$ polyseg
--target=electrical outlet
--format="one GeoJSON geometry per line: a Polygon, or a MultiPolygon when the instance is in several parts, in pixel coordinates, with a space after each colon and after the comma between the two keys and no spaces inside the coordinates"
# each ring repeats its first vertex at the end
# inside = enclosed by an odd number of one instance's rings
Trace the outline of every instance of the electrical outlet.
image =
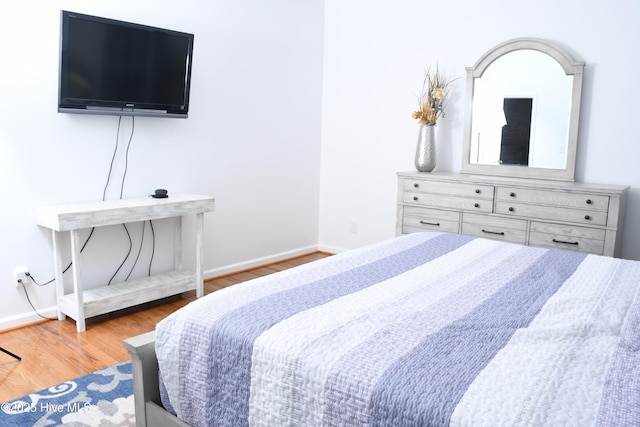
{"type": "Polygon", "coordinates": [[[29,276],[27,276],[28,268],[27,266],[21,266],[14,268],[14,278],[16,287],[20,287],[19,286],[28,284],[30,280],[29,276]]]}
{"type": "Polygon", "coordinates": [[[354,234],[356,234],[358,231],[358,222],[354,221],[353,220],[350,224],[350,232],[354,234]]]}

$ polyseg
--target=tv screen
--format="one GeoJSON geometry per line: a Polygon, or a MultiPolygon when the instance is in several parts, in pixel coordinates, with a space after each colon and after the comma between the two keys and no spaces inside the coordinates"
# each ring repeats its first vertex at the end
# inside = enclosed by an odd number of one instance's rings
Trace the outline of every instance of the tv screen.
{"type": "Polygon", "coordinates": [[[186,33],[65,11],[61,12],[61,38],[58,111],[76,113],[140,115],[151,115],[175,117],[187,117],[188,111],[194,35],[186,33]]]}

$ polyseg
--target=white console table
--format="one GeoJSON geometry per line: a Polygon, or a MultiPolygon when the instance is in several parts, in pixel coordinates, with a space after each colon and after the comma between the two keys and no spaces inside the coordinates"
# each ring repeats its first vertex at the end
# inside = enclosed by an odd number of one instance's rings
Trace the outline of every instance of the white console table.
{"type": "Polygon", "coordinates": [[[173,194],[163,199],[149,197],[49,206],[40,209],[38,215],[38,224],[52,230],[56,285],[59,319],[64,320],[66,315],[75,319],[78,333],[86,330],[85,319],[91,317],[188,291],[195,289],[197,298],[203,296],[202,254],[204,213],[215,209],[215,199],[207,196],[188,194],[173,194]],[[83,290],[80,255],[81,243],[78,231],[89,228],[158,219],[180,217],[175,226],[175,249],[174,270],[169,272],[136,279],[124,282],[87,290],[83,290]],[[195,271],[185,271],[182,267],[182,228],[183,218],[188,215],[196,215],[196,225],[195,271]],[[70,232],[73,281],[73,293],[65,293],[63,277],[62,244],[62,232],[70,232]]]}

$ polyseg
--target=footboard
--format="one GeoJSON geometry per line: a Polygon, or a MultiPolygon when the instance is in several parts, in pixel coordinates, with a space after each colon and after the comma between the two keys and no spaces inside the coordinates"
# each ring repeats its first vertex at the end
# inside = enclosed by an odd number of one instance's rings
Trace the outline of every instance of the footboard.
{"type": "Polygon", "coordinates": [[[124,340],[123,345],[130,354],[132,361],[133,387],[134,394],[136,427],[157,426],[176,426],[189,427],[186,423],[164,409],[161,403],[159,388],[158,369],[158,364],[155,351],[155,331],[147,333],[124,340]]]}

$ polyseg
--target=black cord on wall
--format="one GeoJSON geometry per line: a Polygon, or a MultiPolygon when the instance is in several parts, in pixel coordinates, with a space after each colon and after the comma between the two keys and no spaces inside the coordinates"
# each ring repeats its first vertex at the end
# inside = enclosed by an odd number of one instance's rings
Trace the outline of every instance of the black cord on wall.
{"type": "MultiPolygon", "coordinates": [[[[107,177],[103,191],[102,200],[106,201],[106,193],[112,177],[113,168],[119,145],[120,133],[123,116],[118,116],[118,123],[117,128],[116,141],[111,160],[107,177]]],[[[132,120],[131,130],[125,152],[125,167],[120,186],[120,199],[123,198],[125,182],[128,170],[128,161],[129,153],[135,130],[135,116],[131,116],[132,120]]],[[[126,224],[122,224],[128,237],[129,247],[127,254],[124,259],[114,273],[108,283],[109,286],[130,257],[133,247],[131,236],[126,224]]],[[[126,282],[133,272],[139,260],[144,241],[146,222],[143,222],[142,237],[136,258],[130,270],[125,279],[126,282]]],[[[152,221],[149,220],[152,237],[152,252],[149,263],[148,270],[148,275],[151,275],[151,269],[155,253],[155,233],[152,221]]],[[[30,272],[26,272],[26,274],[36,286],[45,286],[55,281],[55,277],[44,283],[40,284],[30,272]]],[[[39,316],[46,319],[55,320],[44,316],[39,313],[34,306],[31,301],[24,283],[22,285],[27,299],[34,312],[39,316]]],[[[82,253],[93,235],[95,230],[95,226],[91,230],[79,252],[82,253]]],[[[72,267],[71,261],[62,272],[64,274],[72,267]]]]}
{"type": "MultiPolygon", "coordinates": [[[[38,311],[35,307],[30,298],[25,285],[22,281],[21,278],[19,281],[21,284],[28,302],[34,312],[40,317],[44,319],[51,320],[57,320],[57,318],[53,318],[47,317],[38,312],[38,311]]],[[[29,273],[25,274],[33,280],[29,273]]]]}

